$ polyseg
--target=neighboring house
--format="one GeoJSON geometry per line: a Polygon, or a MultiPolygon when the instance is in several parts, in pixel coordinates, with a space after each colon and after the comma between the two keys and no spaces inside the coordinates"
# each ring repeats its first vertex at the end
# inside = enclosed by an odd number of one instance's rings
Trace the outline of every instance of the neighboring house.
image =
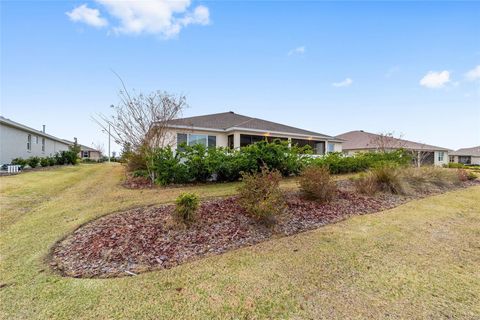
{"type": "Polygon", "coordinates": [[[98,161],[102,158],[102,154],[101,151],[89,147],[84,145],[80,145],[81,150],[78,156],[79,156],[79,158],[83,160],[88,159],[94,161],[98,161]]]}
{"type": "Polygon", "coordinates": [[[343,152],[350,155],[358,152],[375,151],[388,151],[395,150],[400,148],[411,151],[417,164],[428,165],[428,164],[440,166],[441,165],[448,164],[449,159],[448,155],[449,149],[425,144],[377,134],[369,133],[362,130],[358,130],[341,134],[335,137],[345,140],[342,145],[343,152]]]}
{"type": "Polygon", "coordinates": [[[449,152],[450,162],[460,163],[470,165],[480,165],[480,146],[476,146],[478,147],[467,148],[463,148],[456,151],[449,152]]]}
{"type": "Polygon", "coordinates": [[[260,119],[237,114],[233,112],[221,113],[177,119],[169,121],[166,141],[175,149],[180,143],[187,143],[188,145],[201,144],[210,147],[227,147],[233,149],[237,149],[265,139],[272,141],[276,139],[287,141],[292,145],[304,146],[307,145],[311,146],[314,154],[324,154],[328,152],[341,152],[342,148],[341,144],[342,140],[331,136],[260,119]]]}
{"type": "Polygon", "coordinates": [[[42,157],[52,156],[56,153],[61,151],[68,150],[70,143],[49,134],[45,133],[45,126],[43,126],[43,130],[37,130],[6,118],[0,116],[0,165],[6,164],[10,164],[13,159],[21,157],[22,158],[28,158],[33,156],[42,157]]]}

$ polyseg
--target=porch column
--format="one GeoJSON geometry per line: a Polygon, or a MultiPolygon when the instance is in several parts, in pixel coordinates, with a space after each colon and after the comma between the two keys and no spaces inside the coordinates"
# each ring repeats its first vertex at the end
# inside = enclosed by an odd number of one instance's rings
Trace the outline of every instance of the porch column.
{"type": "Polygon", "coordinates": [[[235,132],[234,135],[234,149],[239,149],[240,147],[240,133],[235,132]]]}

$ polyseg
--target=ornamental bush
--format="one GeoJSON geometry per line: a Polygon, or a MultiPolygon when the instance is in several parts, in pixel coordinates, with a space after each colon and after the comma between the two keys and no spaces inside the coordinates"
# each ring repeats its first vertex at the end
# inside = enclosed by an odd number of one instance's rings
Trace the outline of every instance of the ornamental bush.
{"type": "Polygon", "coordinates": [[[198,196],[192,193],[182,193],[177,197],[176,202],[176,206],[173,215],[174,219],[179,222],[184,223],[188,225],[195,221],[196,217],[196,213],[198,209],[199,203],[198,196]]]}
{"type": "Polygon", "coordinates": [[[262,141],[243,147],[239,150],[233,150],[226,148],[207,148],[202,145],[187,146],[186,144],[179,146],[179,150],[175,151],[169,147],[156,149],[148,156],[131,152],[128,158],[127,170],[131,172],[138,170],[147,170],[157,183],[162,185],[214,181],[236,181],[240,179],[242,172],[249,173],[260,172],[263,167],[280,172],[283,176],[298,175],[306,166],[311,165],[325,167],[333,174],[365,171],[381,163],[391,163],[401,166],[411,163],[411,157],[405,151],[396,151],[388,153],[364,153],[352,156],[347,156],[340,153],[330,153],[325,156],[313,158],[308,155],[311,151],[308,146],[302,148],[295,146],[290,147],[286,141],[277,140],[273,142],[262,141]]]}
{"type": "Polygon", "coordinates": [[[260,172],[252,173],[243,173],[242,176],[243,184],[238,188],[239,196],[239,202],[243,209],[251,216],[261,222],[268,223],[273,223],[275,217],[283,212],[285,207],[284,196],[280,188],[281,173],[276,170],[269,170],[265,165],[260,172]]]}
{"type": "Polygon", "coordinates": [[[32,168],[34,168],[38,166],[40,162],[40,158],[35,156],[31,157],[27,159],[27,164],[32,168]]]}
{"type": "Polygon", "coordinates": [[[40,164],[42,167],[46,167],[49,166],[49,159],[47,158],[41,158],[40,160],[40,164]]]}
{"type": "Polygon", "coordinates": [[[300,191],[304,197],[316,200],[320,202],[327,202],[333,199],[335,195],[336,191],[336,184],[331,178],[328,168],[324,167],[314,166],[308,166],[301,172],[299,180],[300,191]]]}

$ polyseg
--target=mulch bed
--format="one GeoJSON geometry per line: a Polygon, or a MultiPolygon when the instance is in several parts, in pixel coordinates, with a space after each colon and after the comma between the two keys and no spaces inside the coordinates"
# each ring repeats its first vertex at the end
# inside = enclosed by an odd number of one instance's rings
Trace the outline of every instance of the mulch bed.
{"type": "MultiPolygon", "coordinates": [[[[446,190],[434,190],[408,197],[383,193],[372,196],[365,196],[354,193],[348,181],[342,181],[338,184],[340,189],[335,200],[327,204],[321,204],[301,198],[298,193],[286,193],[287,209],[271,227],[259,223],[247,215],[238,204],[236,197],[217,199],[202,202],[197,215],[197,222],[189,228],[182,228],[172,223],[170,215],[174,208],[173,204],[156,207],[144,207],[109,215],[96,220],[80,228],[58,244],[52,249],[51,266],[65,276],[78,277],[98,277],[102,278],[132,275],[149,270],[170,268],[186,262],[195,260],[208,255],[218,254],[234,249],[255,244],[276,236],[286,236],[309,230],[344,219],[349,216],[376,212],[395,207],[410,200],[441,192],[446,190]]],[[[463,186],[471,186],[474,182],[468,182],[463,186]]]]}

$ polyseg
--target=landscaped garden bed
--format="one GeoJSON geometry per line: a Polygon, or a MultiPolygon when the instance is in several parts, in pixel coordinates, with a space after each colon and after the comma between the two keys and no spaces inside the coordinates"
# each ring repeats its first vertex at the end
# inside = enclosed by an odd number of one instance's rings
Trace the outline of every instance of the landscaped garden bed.
{"type": "Polygon", "coordinates": [[[455,185],[439,186],[430,185],[429,188],[419,189],[407,195],[394,194],[387,192],[378,192],[372,195],[359,194],[355,189],[352,181],[345,180],[337,182],[338,189],[334,200],[323,204],[313,200],[307,200],[297,192],[289,192],[284,194],[286,206],[282,214],[275,217],[275,223],[271,225],[262,224],[247,214],[240,205],[237,197],[215,199],[202,202],[197,213],[196,222],[188,227],[175,224],[171,217],[176,206],[170,205],[144,207],[105,216],[80,228],[60,242],[51,251],[51,266],[63,275],[74,277],[111,277],[132,275],[150,270],[171,268],[177,265],[207,256],[258,243],[275,237],[291,235],[344,219],[349,216],[366,214],[392,208],[411,200],[459,188],[478,184],[478,181],[465,181],[455,185]]]}

